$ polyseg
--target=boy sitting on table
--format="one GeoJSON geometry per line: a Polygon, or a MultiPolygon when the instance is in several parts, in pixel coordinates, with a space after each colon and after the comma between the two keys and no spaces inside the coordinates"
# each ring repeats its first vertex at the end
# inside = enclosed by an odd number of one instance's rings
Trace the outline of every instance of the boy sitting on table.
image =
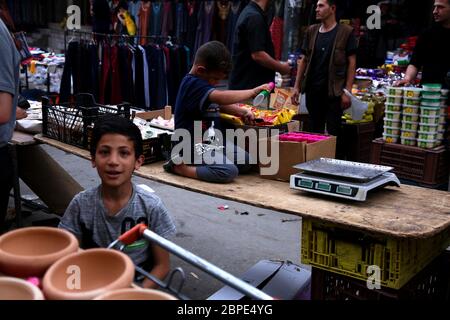
{"type": "MultiPolygon", "coordinates": [[[[122,234],[138,224],[145,223],[149,229],[163,237],[167,238],[174,235],[176,228],[166,208],[159,197],[142,189],[131,181],[133,171],[139,169],[144,160],[141,133],[137,126],[127,119],[116,115],[108,115],[100,118],[94,125],[91,147],[92,166],[96,168],[101,180],[100,185],[80,193],[72,200],[58,226],[72,232],[78,239],[82,249],[101,247],[106,247],[122,234]]],[[[145,240],[139,240],[125,248],[124,252],[137,264],[161,280],[168,274],[170,266],[169,253],[157,245],[152,245],[145,240]]],[[[146,278],[141,286],[148,288],[158,287],[154,282],[146,278]]]]}
{"type": "MultiPolygon", "coordinates": [[[[269,89],[268,84],[247,90],[218,90],[214,87],[221,80],[226,78],[231,68],[231,57],[229,51],[221,42],[212,41],[203,45],[197,50],[193,66],[190,71],[181,82],[174,107],[175,125],[175,130],[184,129],[190,134],[191,144],[190,142],[191,155],[200,156],[195,150],[195,145],[204,141],[192,141],[194,137],[194,122],[199,121],[205,120],[205,114],[212,104],[217,104],[220,112],[242,117],[247,124],[255,119],[252,112],[235,104],[255,97],[260,91],[269,89]]],[[[233,146],[234,150],[215,149],[207,151],[202,154],[203,160],[192,164],[192,159],[188,164],[189,158],[173,151],[171,160],[164,164],[164,169],[168,172],[191,178],[198,179],[209,182],[224,183],[230,182],[240,173],[248,172],[251,167],[248,153],[237,146],[233,146]]],[[[205,126],[205,121],[201,125],[202,129],[212,128],[210,124],[205,126]]],[[[182,151],[186,151],[184,148],[190,145],[185,143],[182,151]]],[[[224,140],[218,142],[224,144],[224,140]]]]}

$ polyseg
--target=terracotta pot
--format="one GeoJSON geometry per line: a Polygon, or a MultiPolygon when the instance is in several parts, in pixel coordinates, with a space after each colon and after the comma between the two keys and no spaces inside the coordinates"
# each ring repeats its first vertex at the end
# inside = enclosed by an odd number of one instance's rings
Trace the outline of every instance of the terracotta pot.
{"type": "Polygon", "coordinates": [[[50,266],[52,264],[59,259],[78,250],[78,241],[74,235],[67,231],[62,229],[47,227],[30,227],[15,230],[7,233],[0,237],[0,272],[13,276],[23,278],[32,276],[41,277],[50,266]]]}
{"type": "Polygon", "coordinates": [[[121,289],[107,292],[95,298],[94,300],[178,300],[174,296],[158,290],[150,289],[146,289],[124,288],[126,289],[121,289]]]}
{"type": "Polygon", "coordinates": [[[43,300],[44,298],[42,293],[39,288],[32,284],[22,279],[10,277],[0,277],[0,300],[43,300]]]}
{"type": "Polygon", "coordinates": [[[134,277],[134,265],[131,259],[124,253],[111,249],[90,249],[74,253],[59,260],[48,269],[43,280],[43,290],[46,298],[53,300],[85,300],[92,299],[108,291],[118,289],[130,287],[134,277]]]}

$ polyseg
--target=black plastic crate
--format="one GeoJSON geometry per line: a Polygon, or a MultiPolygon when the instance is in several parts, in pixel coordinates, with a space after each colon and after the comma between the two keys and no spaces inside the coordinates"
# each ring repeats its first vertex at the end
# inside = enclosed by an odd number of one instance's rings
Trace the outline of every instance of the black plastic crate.
{"type": "Polygon", "coordinates": [[[130,119],[130,105],[126,103],[113,107],[97,104],[91,95],[85,94],[76,95],[76,101],[67,103],[57,103],[57,97],[43,97],[42,106],[43,128],[43,134],[46,136],[68,144],[76,146],[81,148],[88,149],[88,127],[92,125],[100,116],[108,114],[116,114],[130,119]]]}
{"type": "Polygon", "coordinates": [[[450,251],[445,251],[401,288],[397,290],[389,288],[381,287],[381,289],[369,289],[365,281],[359,280],[343,275],[313,267],[312,270],[312,300],[417,300],[448,301],[450,298],[450,251]]]}
{"type": "Polygon", "coordinates": [[[345,160],[359,162],[370,163],[371,142],[375,137],[375,132],[376,128],[374,122],[368,122],[364,123],[351,124],[343,123],[342,126],[342,139],[345,143],[344,148],[344,152],[345,160]]]}

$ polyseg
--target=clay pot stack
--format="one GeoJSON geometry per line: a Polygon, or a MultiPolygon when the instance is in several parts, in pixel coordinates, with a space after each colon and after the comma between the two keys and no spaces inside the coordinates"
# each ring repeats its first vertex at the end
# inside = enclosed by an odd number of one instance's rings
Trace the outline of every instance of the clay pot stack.
{"type": "Polygon", "coordinates": [[[77,238],[69,232],[62,229],[43,227],[30,227],[12,231],[0,236],[0,300],[8,299],[21,300],[40,300],[44,299],[69,300],[101,299],[128,300],[158,300],[175,299],[171,296],[155,290],[131,289],[135,271],[133,262],[125,253],[110,249],[98,249],[80,250],[77,238]],[[34,277],[35,283],[31,281],[34,277]]]}

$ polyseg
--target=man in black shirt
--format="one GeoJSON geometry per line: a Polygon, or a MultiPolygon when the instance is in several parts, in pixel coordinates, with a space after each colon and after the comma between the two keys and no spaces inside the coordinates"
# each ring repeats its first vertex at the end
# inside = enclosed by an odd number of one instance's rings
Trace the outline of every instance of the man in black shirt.
{"type": "Polygon", "coordinates": [[[274,49],[269,29],[269,24],[266,12],[270,4],[270,0],[252,0],[244,9],[241,13],[236,24],[235,31],[235,35],[232,52],[232,57],[233,67],[229,81],[229,89],[237,90],[248,89],[267,83],[274,81],[276,71],[282,74],[289,74],[291,69],[287,63],[282,63],[274,59],[274,49]]]}
{"type": "Polygon", "coordinates": [[[397,82],[396,85],[407,85],[411,83],[415,80],[419,70],[422,68],[422,83],[440,83],[446,86],[445,78],[450,69],[450,0],[435,0],[433,14],[436,24],[419,36],[416,46],[413,53],[412,58],[406,72],[404,79],[397,82]]]}
{"type": "Polygon", "coordinates": [[[302,48],[302,57],[300,61],[292,99],[293,103],[298,103],[300,91],[306,94],[306,106],[310,115],[311,127],[312,132],[322,133],[326,130],[330,134],[338,136],[338,154],[343,141],[339,137],[343,110],[351,106],[350,98],[343,92],[344,87],[351,92],[356,66],[356,54],[357,44],[351,27],[337,23],[336,18],[336,0],[317,0],[316,17],[321,23],[310,26],[306,32],[302,48]]]}

